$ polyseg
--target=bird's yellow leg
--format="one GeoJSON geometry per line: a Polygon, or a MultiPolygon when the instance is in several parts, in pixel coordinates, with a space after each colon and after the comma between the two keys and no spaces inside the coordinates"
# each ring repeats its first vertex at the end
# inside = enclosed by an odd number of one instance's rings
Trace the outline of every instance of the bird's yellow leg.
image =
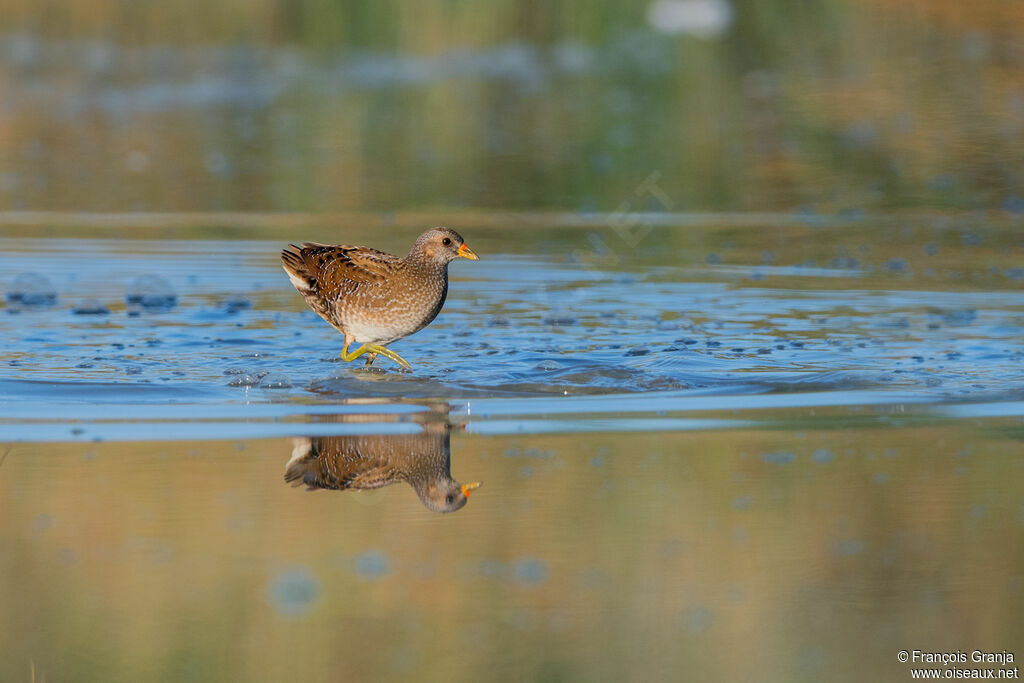
{"type": "Polygon", "coordinates": [[[341,359],[347,362],[351,362],[368,351],[365,344],[354,351],[350,353],[348,352],[349,342],[346,341],[345,345],[344,345],[340,355],[341,359]]]}
{"type": "Polygon", "coordinates": [[[369,353],[384,355],[397,363],[405,369],[411,369],[411,365],[397,353],[383,346],[368,343],[362,345],[357,349],[351,352],[348,351],[348,343],[346,343],[342,350],[341,355],[342,360],[349,362],[354,360],[364,354],[369,353]]]}
{"type": "Polygon", "coordinates": [[[411,370],[411,365],[401,356],[397,353],[383,346],[374,344],[365,344],[364,347],[369,352],[382,355],[389,358],[404,368],[404,369],[411,370]]]}

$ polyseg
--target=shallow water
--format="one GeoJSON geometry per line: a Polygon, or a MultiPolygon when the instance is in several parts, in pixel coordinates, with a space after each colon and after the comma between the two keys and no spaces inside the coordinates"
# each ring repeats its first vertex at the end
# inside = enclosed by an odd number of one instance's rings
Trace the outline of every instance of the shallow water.
{"type": "Polygon", "coordinates": [[[273,404],[278,405],[338,403],[355,398],[447,397],[454,400],[559,395],[571,398],[641,392],[779,393],[898,389],[929,401],[1014,399],[1024,387],[1024,292],[1014,255],[1021,245],[1014,227],[903,226],[905,246],[888,236],[888,224],[814,227],[795,223],[787,228],[753,225],[732,229],[662,227],[646,234],[638,247],[611,250],[601,229],[518,229],[513,239],[499,229],[480,230],[475,239],[486,249],[483,261],[453,263],[451,292],[443,314],[425,330],[394,345],[415,367],[406,374],[382,358],[372,369],[339,361],[340,338],[307,308],[283,277],[277,255],[288,236],[278,241],[199,241],[0,238],[0,269],[10,274],[7,314],[0,319],[6,344],[6,390],[11,399],[116,401],[130,390],[133,403],[273,404]],[[27,306],[10,292],[20,272],[45,276],[57,293],[56,304],[27,306]]]}
{"type": "MultiPolygon", "coordinates": [[[[631,247],[594,219],[535,228],[460,228],[483,260],[453,264],[449,303],[431,327],[393,346],[414,365],[408,374],[381,358],[371,370],[337,360],[340,337],[307,309],[278,265],[277,251],[288,241],[331,238],[315,228],[276,227],[266,240],[93,239],[83,230],[23,226],[0,242],[0,270],[11,293],[18,273],[39,273],[52,282],[56,302],[16,295],[1,315],[0,440],[8,443],[0,465],[0,568],[4,621],[20,625],[0,636],[0,679],[19,680],[33,670],[48,680],[328,678],[340,668],[363,676],[624,679],[674,678],[680,670],[723,680],[890,680],[908,673],[895,659],[898,649],[1011,649],[1021,641],[1024,528],[1024,298],[1019,271],[1020,227],[967,219],[885,218],[821,225],[793,216],[742,225],[683,220],[656,228],[631,247]],[[426,507],[421,481],[444,482],[483,482],[462,508],[443,516],[426,507]],[[310,492],[286,480],[317,487],[353,480],[369,490],[310,492]],[[409,453],[434,456],[427,474],[410,474],[409,453]],[[161,277],[168,290],[137,292],[141,274],[161,277]],[[757,657],[735,657],[737,641],[757,657]]],[[[336,239],[398,249],[416,233],[400,229],[387,233],[348,231],[336,239]]]]}
{"type": "Polygon", "coordinates": [[[942,651],[971,646],[1014,649],[1022,632],[1020,539],[1024,528],[1020,417],[981,420],[906,414],[897,408],[855,407],[841,410],[798,409],[745,425],[712,421],[682,429],[557,434],[453,433],[451,471],[459,481],[484,481],[462,510],[443,516],[426,510],[404,482],[368,492],[306,491],[283,481],[295,442],[285,438],[42,445],[14,444],[0,472],[0,494],[6,502],[0,549],[6,616],[20,625],[2,634],[4,679],[26,678],[30,665],[50,679],[331,679],[342,669],[357,677],[474,678],[674,679],[682,669],[718,680],[897,680],[904,673],[895,651],[922,642],[942,651]],[[735,657],[737,638],[757,657],[735,657]]]}
{"type": "Polygon", "coordinates": [[[1003,652],[1024,658],[1024,196],[1024,3],[1004,0],[881,1],[603,0],[365,3],[312,0],[164,3],[0,0],[0,625],[0,681],[630,680],[899,681],[911,678],[898,650],[1003,652]],[[393,345],[415,368],[405,374],[384,358],[370,369],[338,361],[341,337],[308,310],[281,270],[278,253],[289,241],[355,242],[398,253],[434,224],[459,229],[483,260],[453,264],[449,302],[431,327],[393,345]]]}

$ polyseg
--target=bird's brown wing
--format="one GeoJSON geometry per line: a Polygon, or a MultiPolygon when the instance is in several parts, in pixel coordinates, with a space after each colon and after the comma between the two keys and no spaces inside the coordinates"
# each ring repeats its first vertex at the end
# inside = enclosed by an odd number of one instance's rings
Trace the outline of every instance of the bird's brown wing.
{"type": "Polygon", "coordinates": [[[311,439],[307,453],[289,462],[285,475],[285,481],[295,486],[304,484],[310,489],[361,490],[378,488],[403,480],[403,475],[386,451],[381,451],[375,440],[382,437],[324,437],[311,439]]]}
{"type": "Polygon", "coordinates": [[[371,248],[354,246],[333,245],[305,242],[302,246],[290,245],[281,254],[284,267],[297,290],[304,296],[313,310],[330,323],[335,325],[332,308],[334,303],[355,292],[362,286],[381,281],[396,270],[400,262],[397,257],[371,248]]]}

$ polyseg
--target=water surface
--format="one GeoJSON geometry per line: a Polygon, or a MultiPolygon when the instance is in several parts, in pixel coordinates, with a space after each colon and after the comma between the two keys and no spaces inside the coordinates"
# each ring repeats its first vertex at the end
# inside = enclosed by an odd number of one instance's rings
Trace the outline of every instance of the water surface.
{"type": "MultiPolygon", "coordinates": [[[[20,624],[0,637],[3,678],[94,679],[330,679],[341,669],[365,677],[666,679],[686,670],[701,678],[779,680],[893,679],[906,673],[894,658],[901,647],[1012,649],[1020,639],[1024,513],[1023,290],[1014,262],[1021,250],[1016,226],[960,219],[891,219],[810,225],[797,216],[744,225],[684,221],[652,229],[632,248],[594,220],[535,228],[460,227],[483,261],[453,264],[449,302],[433,325],[394,346],[414,365],[410,374],[382,360],[369,369],[337,360],[341,338],[304,306],[278,265],[277,250],[288,241],[329,238],[320,227],[277,226],[275,239],[144,239],[162,228],[143,223],[138,239],[95,239],[86,230],[18,228],[20,236],[0,238],[0,272],[8,274],[0,386],[0,495],[7,504],[0,539],[5,621],[20,624]],[[482,481],[465,502],[431,504],[430,485],[482,481]],[[734,657],[739,640],[758,657],[734,657]]],[[[335,239],[398,248],[416,233],[397,227],[388,233],[339,229],[335,239]]]]}
{"type": "Polygon", "coordinates": [[[1024,652],[1024,471],[1024,20],[1024,4],[1002,0],[870,1],[692,0],[441,3],[250,2],[120,3],[0,1],[0,564],[0,681],[299,680],[908,680],[898,650],[1024,652]],[[307,309],[279,266],[280,247],[305,240],[368,245],[399,254],[432,225],[457,228],[483,260],[453,264],[449,301],[433,325],[394,346],[415,368],[404,374],[384,358],[370,369],[338,361],[342,338],[307,309]]]}

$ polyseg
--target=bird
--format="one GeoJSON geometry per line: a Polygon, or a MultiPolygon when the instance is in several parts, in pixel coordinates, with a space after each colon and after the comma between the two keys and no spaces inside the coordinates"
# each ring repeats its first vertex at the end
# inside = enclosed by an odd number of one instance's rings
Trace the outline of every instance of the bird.
{"type": "Polygon", "coordinates": [[[345,336],[341,359],[350,362],[365,354],[369,366],[379,354],[389,358],[406,370],[411,370],[410,364],[387,345],[421,330],[437,316],[447,296],[449,263],[457,258],[480,260],[457,232],[445,227],[434,227],[420,235],[406,256],[400,257],[364,246],[328,245],[306,241],[300,246],[292,244],[281,252],[284,269],[293,285],[315,312],[345,336]],[[362,344],[350,353],[349,347],[354,343],[362,344]]]}
{"type": "MultiPolygon", "coordinates": [[[[293,450],[284,475],[285,481],[294,487],[305,484],[308,490],[324,489],[335,490],[369,490],[404,481],[414,489],[424,506],[435,512],[446,513],[458,510],[465,506],[471,492],[481,486],[480,482],[461,484],[452,478],[450,472],[450,439],[451,425],[446,421],[425,424],[422,432],[417,434],[302,437],[293,439],[293,450]]],[[[339,416],[345,422],[379,420],[381,415],[363,416],[339,416]]]]}

